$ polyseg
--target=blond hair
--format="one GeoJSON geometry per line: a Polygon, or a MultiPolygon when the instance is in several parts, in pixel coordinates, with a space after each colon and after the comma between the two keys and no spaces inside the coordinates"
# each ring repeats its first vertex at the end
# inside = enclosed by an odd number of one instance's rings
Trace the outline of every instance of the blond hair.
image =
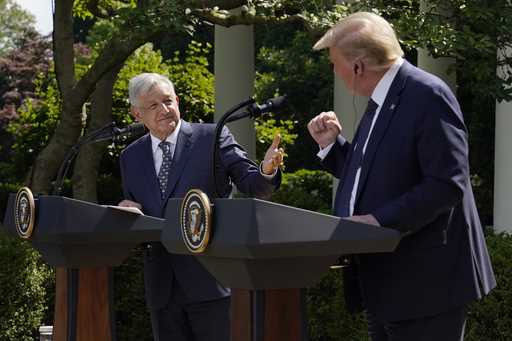
{"type": "Polygon", "coordinates": [[[375,70],[384,68],[389,66],[398,58],[404,55],[392,26],[383,18],[376,14],[368,12],[358,12],[352,14],[338,22],[335,26],[328,30],[320,40],[312,47],[316,50],[327,48],[334,48],[350,62],[361,60],[370,68],[375,70]]]}

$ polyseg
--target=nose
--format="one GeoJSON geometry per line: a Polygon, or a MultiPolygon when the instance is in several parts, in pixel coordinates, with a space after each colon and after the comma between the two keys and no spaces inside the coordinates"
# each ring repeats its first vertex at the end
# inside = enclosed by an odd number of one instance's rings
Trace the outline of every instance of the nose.
{"type": "Polygon", "coordinates": [[[164,102],[160,103],[159,107],[159,111],[164,113],[166,114],[171,110],[171,106],[166,104],[167,103],[164,102]]]}

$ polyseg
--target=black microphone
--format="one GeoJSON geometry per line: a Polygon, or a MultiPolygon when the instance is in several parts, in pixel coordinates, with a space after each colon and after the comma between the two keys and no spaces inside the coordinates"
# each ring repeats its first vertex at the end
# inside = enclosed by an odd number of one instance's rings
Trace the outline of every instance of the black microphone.
{"type": "Polygon", "coordinates": [[[250,106],[248,110],[252,112],[252,115],[258,115],[272,111],[275,111],[281,108],[285,104],[286,100],[286,95],[276,97],[268,100],[261,105],[256,104],[256,103],[250,106]]]}
{"type": "Polygon", "coordinates": [[[133,123],[123,128],[114,127],[110,130],[104,132],[100,134],[93,139],[93,142],[97,142],[107,140],[111,140],[118,141],[129,138],[134,137],[141,135],[145,133],[145,126],[141,123],[133,123]]]}
{"type": "Polygon", "coordinates": [[[128,137],[141,135],[145,133],[145,127],[143,123],[134,123],[122,128],[113,127],[113,138],[117,139],[121,137],[127,136],[128,137]]]}
{"type": "Polygon", "coordinates": [[[74,145],[69,150],[60,166],[56,179],[54,183],[52,193],[55,195],[60,195],[64,179],[71,165],[72,161],[77,154],[81,146],[90,143],[108,140],[112,140],[116,142],[126,138],[134,137],[145,133],[145,129],[143,123],[134,123],[122,128],[118,128],[115,126],[115,122],[111,122],[83,137],[74,145]]]}
{"type": "Polygon", "coordinates": [[[232,115],[224,121],[227,123],[241,119],[249,116],[253,117],[272,111],[276,111],[280,109],[285,105],[286,101],[286,95],[273,98],[266,101],[261,105],[256,104],[258,103],[253,103],[248,107],[246,111],[239,112],[232,115]]]}

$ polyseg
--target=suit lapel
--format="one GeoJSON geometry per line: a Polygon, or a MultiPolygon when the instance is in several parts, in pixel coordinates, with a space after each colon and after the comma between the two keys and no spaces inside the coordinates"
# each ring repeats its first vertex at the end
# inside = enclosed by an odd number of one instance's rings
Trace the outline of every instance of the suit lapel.
{"type": "Polygon", "coordinates": [[[151,200],[155,200],[156,207],[160,206],[160,200],[158,200],[161,196],[159,184],[156,172],[155,170],[151,138],[149,134],[144,136],[144,140],[141,145],[142,149],[141,158],[141,165],[144,169],[145,179],[148,179],[148,185],[149,187],[151,200]]]}
{"type": "Polygon", "coordinates": [[[174,190],[178,181],[189,158],[191,153],[190,152],[194,142],[191,125],[188,122],[182,121],[181,127],[179,132],[171,166],[169,173],[169,178],[164,198],[170,197],[174,190]]]}
{"type": "Polygon", "coordinates": [[[356,205],[362,191],[366,183],[367,177],[379,145],[399,105],[400,97],[405,85],[411,66],[406,60],[404,62],[394,79],[384,102],[372,132],[364,155],[356,197],[356,205]]]}

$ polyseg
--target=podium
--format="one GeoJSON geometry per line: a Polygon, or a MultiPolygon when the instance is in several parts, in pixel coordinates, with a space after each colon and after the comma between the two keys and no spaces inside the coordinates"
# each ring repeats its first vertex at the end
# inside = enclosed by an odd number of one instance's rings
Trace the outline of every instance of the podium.
{"type": "MultiPolygon", "coordinates": [[[[233,341],[274,341],[281,340],[300,341],[305,340],[300,288],[306,288],[315,284],[330,267],[342,255],[393,251],[401,239],[398,231],[387,228],[363,224],[332,216],[256,199],[216,199],[213,210],[213,235],[207,248],[204,253],[197,255],[198,259],[215,278],[222,284],[233,289],[248,289],[254,293],[250,298],[236,290],[233,297],[233,341]],[[245,299],[245,304],[236,301],[245,299]]],[[[183,243],[180,228],[167,228],[162,232],[161,240],[169,252],[183,254],[191,254],[183,243]]],[[[165,217],[167,226],[179,226],[182,199],[170,199],[167,204],[165,217]]]]}
{"type": "MultiPolygon", "coordinates": [[[[35,224],[32,236],[29,240],[31,244],[48,264],[56,268],[56,295],[53,337],[53,341],[87,341],[94,340],[109,341],[114,340],[114,324],[112,304],[112,286],[109,267],[118,266],[127,258],[131,250],[141,242],[159,241],[164,219],[136,214],[115,208],[58,196],[40,196],[36,199],[35,224]]],[[[3,224],[9,234],[17,236],[14,213],[15,195],[10,194],[3,224]]]]}
{"type": "MultiPolygon", "coordinates": [[[[213,230],[209,244],[204,253],[196,255],[201,263],[224,285],[234,289],[232,306],[233,314],[232,341],[270,341],[279,340],[300,341],[304,339],[300,289],[314,285],[341,255],[393,251],[399,243],[400,235],[396,230],[362,224],[331,216],[256,199],[215,199],[213,211],[213,230]]],[[[163,219],[139,215],[113,208],[62,197],[40,196],[37,201],[36,224],[30,241],[49,265],[74,269],[85,269],[93,267],[109,267],[119,265],[137,244],[160,240],[170,253],[191,254],[184,244],[180,228],[180,210],[183,199],[169,199],[163,219]]],[[[67,304],[56,302],[55,327],[63,331],[54,341],[104,339],[90,336],[91,330],[112,326],[111,306],[103,307],[101,312],[90,310],[97,306],[90,300],[97,300],[98,292],[109,302],[109,283],[86,283],[83,288],[72,288],[73,276],[68,274],[67,278],[57,278],[57,292],[66,290],[67,304]],[[82,310],[84,316],[94,316],[94,319],[81,318],[82,310]],[[77,298],[80,289],[83,295],[77,298]]],[[[4,225],[10,233],[14,233],[14,195],[10,195],[4,225]]],[[[113,335],[107,333],[110,341],[113,335]]]]}

